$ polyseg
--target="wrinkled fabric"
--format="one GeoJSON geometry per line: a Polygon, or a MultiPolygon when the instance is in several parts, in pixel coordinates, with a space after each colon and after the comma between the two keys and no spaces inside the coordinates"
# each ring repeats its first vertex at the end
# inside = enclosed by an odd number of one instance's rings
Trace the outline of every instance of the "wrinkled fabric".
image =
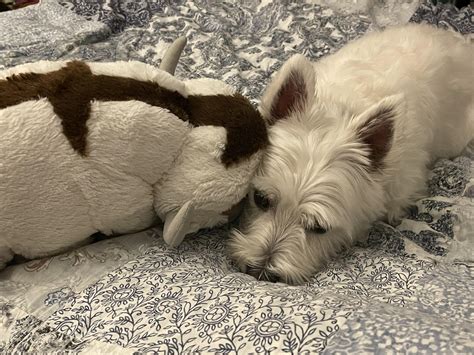
{"type": "Polygon", "coordinates": [[[5,12],[0,15],[0,69],[28,62],[44,59],[55,60],[60,58],[78,46],[90,44],[107,38],[110,34],[110,30],[105,24],[95,21],[90,21],[66,9],[55,1],[49,0],[43,0],[38,4],[12,11],[5,12]]]}
{"type": "MultiPolygon", "coordinates": [[[[296,286],[258,282],[250,276],[240,273],[228,257],[225,249],[230,227],[201,232],[189,238],[176,250],[168,249],[162,240],[160,228],[106,240],[57,256],[8,267],[0,276],[0,351],[129,353],[140,352],[189,353],[194,352],[231,353],[336,353],[399,352],[472,353],[474,349],[472,337],[473,310],[474,201],[474,146],[473,142],[459,158],[439,160],[433,167],[428,182],[429,196],[418,201],[397,227],[375,222],[366,241],[346,251],[304,285],[296,286]]],[[[374,2],[389,9],[386,17],[377,9],[358,2],[356,7],[330,7],[330,0],[284,4],[278,1],[213,2],[205,0],[168,2],[162,1],[60,0],[64,8],[81,16],[96,26],[105,26],[111,34],[108,40],[85,44],[70,40],[73,45],[68,51],[25,54],[0,59],[0,65],[11,66],[28,60],[77,58],[102,61],[134,59],[157,65],[169,43],[179,35],[187,35],[188,43],[177,70],[177,75],[185,78],[205,76],[220,78],[237,87],[256,102],[272,74],[293,54],[302,53],[314,60],[335,51],[349,41],[377,28],[404,22],[412,15],[401,8],[394,9],[394,2],[374,2]]],[[[418,7],[410,21],[429,23],[466,34],[473,33],[472,8],[458,10],[448,5],[433,5],[427,1],[418,7]]],[[[412,1],[405,1],[408,11],[412,11],[412,1]]]]}

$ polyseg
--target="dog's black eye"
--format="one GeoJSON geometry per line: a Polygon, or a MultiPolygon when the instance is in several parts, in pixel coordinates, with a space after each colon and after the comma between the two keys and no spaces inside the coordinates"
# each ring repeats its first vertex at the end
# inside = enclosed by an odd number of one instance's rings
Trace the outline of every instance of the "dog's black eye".
{"type": "Polygon", "coordinates": [[[311,228],[307,230],[309,231],[316,234],[324,234],[328,231],[326,229],[318,225],[316,225],[311,228]]]}
{"type": "Polygon", "coordinates": [[[263,192],[259,190],[255,190],[254,195],[254,201],[257,207],[260,209],[264,211],[267,211],[270,207],[271,204],[269,199],[268,198],[263,192]]]}

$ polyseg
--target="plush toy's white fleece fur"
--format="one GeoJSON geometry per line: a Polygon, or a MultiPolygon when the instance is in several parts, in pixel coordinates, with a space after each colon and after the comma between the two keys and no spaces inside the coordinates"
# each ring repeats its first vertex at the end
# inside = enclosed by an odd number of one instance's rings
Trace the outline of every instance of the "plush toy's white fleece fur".
{"type": "MultiPolygon", "coordinates": [[[[187,202],[192,203],[195,213],[182,223],[188,232],[226,222],[228,218],[221,214],[245,196],[261,155],[257,155],[227,170],[220,159],[227,140],[224,128],[207,126],[194,128],[165,109],[148,105],[140,101],[106,102],[95,101],[91,105],[91,115],[87,121],[88,133],[87,142],[88,154],[85,158],[74,151],[63,132],[60,119],[47,98],[40,98],[0,110],[0,270],[16,253],[30,259],[58,253],[86,241],[86,237],[98,231],[108,234],[133,232],[150,226],[158,214],[163,220],[174,219],[175,212],[187,202]]],[[[233,94],[233,90],[226,85],[200,79],[181,82],[165,72],[139,62],[117,62],[113,63],[88,63],[93,73],[128,77],[140,80],[149,80],[185,96],[190,92],[233,94]]],[[[64,67],[67,62],[38,62],[24,65],[0,72],[0,79],[24,72],[47,73],[64,67]]]]}
{"type": "MultiPolygon", "coordinates": [[[[120,102],[93,102],[91,108],[91,115],[88,121],[88,157],[84,158],[74,151],[62,131],[61,120],[56,116],[48,99],[32,100],[0,111],[0,130],[2,137],[0,144],[1,213],[0,264],[8,260],[13,252],[31,258],[52,254],[84,241],[84,236],[93,234],[99,230],[105,233],[120,233],[143,229],[153,223],[153,186],[171,166],[189,130],[188,125],[166,110],[136,101],[120,102]]],[[[23,67],[20,72],[46,72],[59,69],[65,64],[44,62],[34,66],[35,70],[23,67]]],[[[125,74],[130,66],[125,64],[116,71],[125,74]]],[[[15,70],[9,70],[7,76],[15,70]]]]}
{"type": "Polygon", "coordinates": [[[257,278],[278,279],[290,283],[299,283],[307,279],[344,245],[348,245],[356,238],[364,236],[371,222],[385,216],[392,222],[400,218],[407,207],[424,192],[428,165],[436,158],[457,156],[474,135],[474,45],[451,33],[426,26],[412,25],[370,34],[348,45],[333,55],[313,63],[298,55],[290,59],[283,67],[269,86],[261,101],[261,111],[269,122],[278,120],[270,130],[270,148],[264,159],[262,168],[253,181],[254,187],[264,193],[272,203],[268,211],[259,210],[252,200],[247,208],[240,232],[235,232],[230,244],[231,253],[244,271],[250,269],[257,278]],[[393,126],[390,148],[379,167],[374,168],[369,156],[371,147],[361,142],[360,133],[370,129],[369,121],[381,126],[388,124],[393,126]],[[299,92],[306,94],[306,98],[296,103],[285,117],[272,117],[272,108],[287,104],[280,94],[285,84],[295,78],[302,78],[304,82],[296,82],[299,92]],[[328,231],[324,233],[314,227],[322,227],[328,231]]]}
{"type": "MultiPolygon", "coordinates": [[[[182,235],[170,245],[178,244],[185,234],[189,234],[197,231],[202,228],[208,228],[221,225],[228,221],[228,216],[221,213],[241,201],[248,192],[251,180],[255,174],[263,152],[257,152],[253,156],[227,168],[222,164],[221,159],[227,140],[226,130],[222,127],[203,126],[194,128],[186,138],[181,152],[171,168],[161,182],[155,185],[154,191],[155,201],[155,209],[159,217],[163,220],[171,222],[183,207],[192,207],[192,213],[184,217],[179,213],[180,219],[175,221],[183,228],[182,235]]],[[[185,82],[188,95],[217,95],[235,95],[235,90],[221,81],[206,78],[189,80],[185,82]]],[[[168,231],[165,224],[165,241],[167,238],[168,231]]]]}

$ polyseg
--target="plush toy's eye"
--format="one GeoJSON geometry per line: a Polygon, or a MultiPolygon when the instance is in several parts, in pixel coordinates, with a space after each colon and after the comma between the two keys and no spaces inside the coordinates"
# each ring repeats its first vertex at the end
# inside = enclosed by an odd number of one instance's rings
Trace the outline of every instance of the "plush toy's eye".
{"type": "Polygon", "coordinates": [[[254,201],[256,206],[263,211],[267,211],[270,208],[271,204],[270,200],[269,199],[264,192],[263,192],[259,190],[255,190],[254,193],[254,201]]]}
{"type": "Polygon", "coordinates": [[[307,228],[307,231],[317,234],[324,234],[328,231],[326,229],[317,224],[310,228],[307,228]]]}

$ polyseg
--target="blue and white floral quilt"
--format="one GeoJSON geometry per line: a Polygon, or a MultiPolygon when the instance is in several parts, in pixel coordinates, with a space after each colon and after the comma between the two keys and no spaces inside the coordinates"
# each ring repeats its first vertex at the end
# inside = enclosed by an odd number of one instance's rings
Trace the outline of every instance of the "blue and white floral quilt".
{"type": "MultiPolygon", "coordinates": [[[[226,255],[227,228],[206,231],[186,240],[178,250],[170,250],[163,244],[160,228],[101,241],[63,255],[12,266],[0,273],[0,353],[76,353],[220,353],[224,354],[269,353],[474,353],[474,274],[474,143],[459,158],[436,162],[429,180],[429,197],[420,200],[399,226],[375,223],[366,243],[351,248],[301,287],[261,282],[239,272],[226,255]]],[[[238,87],[256,103],[273,72],[293,53],[303,53],[314,60],[336,50],[349,41],[375,28],[407,21],[426,22],[467,34],[474,33],[472,7],[458,10],[451,6],[417,1],[279,1],[273,0],[249,1],[77,0],[50,0],[23,9],[0,14],[0,68],[41,59],[81,58],[102,61],[136,59],[157,65],[168,44],[179,35],[186,35],[189,41],[176,75],[183,77],[207,76],[221,78],[238,87]]]]}

